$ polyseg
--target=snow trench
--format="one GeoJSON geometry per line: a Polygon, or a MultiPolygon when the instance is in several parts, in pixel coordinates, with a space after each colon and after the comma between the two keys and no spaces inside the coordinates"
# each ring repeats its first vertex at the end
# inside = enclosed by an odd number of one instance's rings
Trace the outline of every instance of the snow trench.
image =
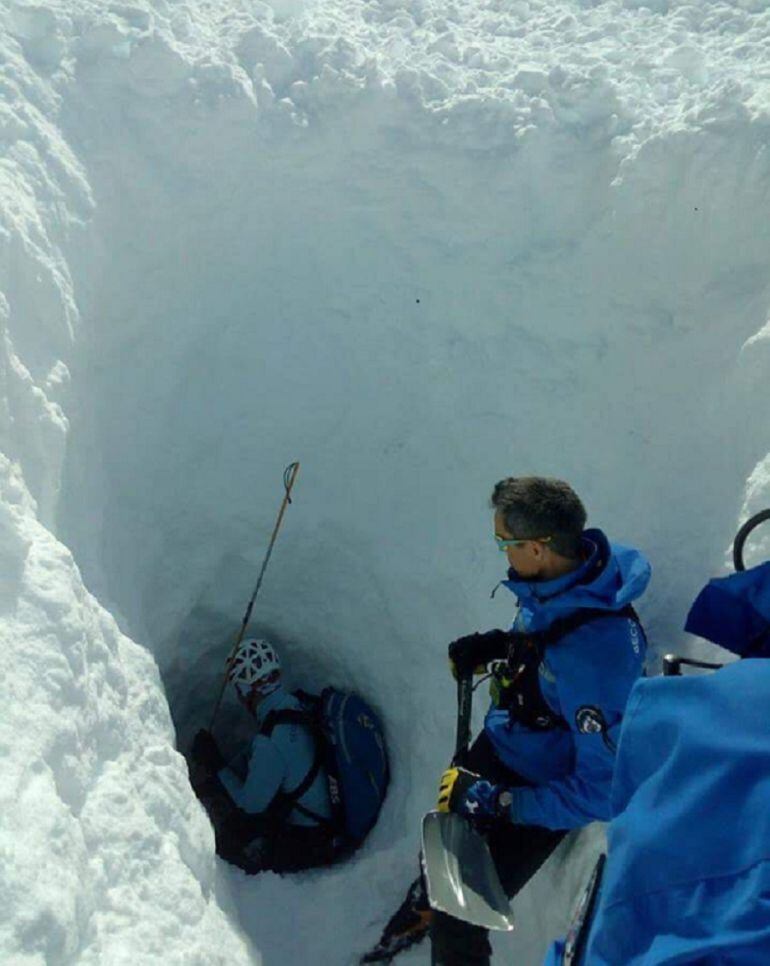
{"type": "MultiPolygon", "coordinates": [[[[0,185],[0,317],[3,329],[0,494],[1,612],[6,718],[2,726],[10,836],[4,835],[2,959],[13,962],[180,962],[351,963],[376,937],[415,871],[417,827],[453,744],[453,685],[444,665],[447,640],[510,620],[513,600],[488,594],[503,573],[490,535],[488,492],[503,475],[533,473],[567,477],[584,498],[593,524],[647,552],[656,576],[641,610],[658,653],[680,646],[685,608],[704,579],[720,569],[738,517],[767,500],[768,130],[763,74],[743,69],[760,60],[767,5],[589,4],[327,4],[107,6],[75,1],[39,7],[18,3],[3,14],[0,185]],[[302,467],[251,627],[275,640],[293,685],[354,687],[374,702],[386,720],[395,778],[380,822],[362,851],[344,867],[300,876],[248,878],[214,860],[211,832],[187,785],[182,749],[210,716],[226,657],[252,590],[283,493],[282,469],[296,458],[302,467]]],[[[563,924],[600,834],[567,844],[518,902],[519,931],[495,941],[500,954],[534,966],[563,924]]],[[[217,725],[224,746],[233,748],[247,725],[228,697],[217,725]]]]}

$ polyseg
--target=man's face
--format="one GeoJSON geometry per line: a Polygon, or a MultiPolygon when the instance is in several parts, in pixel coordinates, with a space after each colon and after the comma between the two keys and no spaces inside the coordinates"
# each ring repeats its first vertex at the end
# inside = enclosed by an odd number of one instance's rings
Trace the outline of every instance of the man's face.
{"type": "MultiPolygon", "coordinates": [[[[506,547],[505,551],[509,566],[514,569],[519,576],[525,579],[539,578],[543,568],[546,548],[544,544],[535,540],[523,540],[522,542],[506,547]]],[[[506,540],[516,539],[516,535],[509,532],[506,527],[502,512],[496,511],[494,518],[494,532],[496,536],[506,540]]]]}

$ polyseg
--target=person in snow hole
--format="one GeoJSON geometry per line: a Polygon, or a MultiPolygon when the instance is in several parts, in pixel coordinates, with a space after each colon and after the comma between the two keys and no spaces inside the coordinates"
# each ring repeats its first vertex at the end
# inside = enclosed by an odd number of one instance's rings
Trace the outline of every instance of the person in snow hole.
{"type": "Polygon", "coordinates": [[[266,640],[250,639],[240,644],[229,666],[228,675],[241,703],[256,721],[257,731],[247,755],[241,755],[228,767],[212,735],[206,730],[199,731],[192,744],[191,783],[214,825],[217,854],[250,874],[262,871],[289,872],[327,864],[334,860],[333,835],[330,826],[331,809],[326,774],[320,762],[320,750],[309,728],[296,719],[301,709],[298,699],[282,687],[280,662],[274,646],[266,640]]]}
{"type": "MultiPolygon", "coordinates": [[[[527,883],[568,831],[610,817],[610,791],[616,746],[628,694],[644,668],[646,639],[632,604],[647,588],[651,566],[638,550],[610,543],[600,529],[584,529],[587,511],[569,484],[552,478],[506,478],[495,485],[491,500],[494,516],[494,541],[507,558],[508,572],[501,585],[514,594],[518,607],[511,629],[465,635],[449,645],[450,663],[454,676],[491,672],[491,703],[483,729],[460,766],[448,769],[441,778],[438,810],[455,812],[483,825],[503,888],[511,898],[527,883]]],[[[365,961],[380,961],[431,933],[433,962],[442,966],[484,966],[490,962],[491,950],[486,930],[430,909],[422,879],[417,879],[384,932],[380,943],[365,961]]]]}

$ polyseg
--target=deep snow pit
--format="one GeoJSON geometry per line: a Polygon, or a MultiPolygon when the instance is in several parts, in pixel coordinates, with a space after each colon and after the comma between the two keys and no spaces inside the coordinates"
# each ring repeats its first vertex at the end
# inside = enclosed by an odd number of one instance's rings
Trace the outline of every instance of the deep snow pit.
{"type": "MultiPolygon", "coordinates": [[[[486,503],[494,481],[513,472],[564,476],[582,493],[593,524],[645,549],[656,576],[640,610],[659,651],[685,646],[679,631],[694,590],[720,567],[739,514],[767,502],[768,188],[766,39],[770,16],[765,0],[703,2],[416,0],[132,3],[55,0],[42,8],[20,0],[0,9],[0,316],[3,326],[0,492],[0,632],[3,638],[3,906],[0,957],[4,962],[350,964],[374,941],[415,872],[418,825],[453,746],[454,694],[444,648],[457,635],[509,622],[514,600],[488,594],[503,572],[486,503]],[[281,501],[283,468],[297,458],[303,465],[250,628],[278,643],[293,686],[357,689],[383,711],[394,775],[386,808],[364,848],[346,865],[305,875],[247,877],[214,859],[211,830],[189,787],[180,748],[207,721],[281,501]]],[[[495,941],[499,959],[535,966],[565,920],[600,838],[596,829],[563,848],[516,903],[520,929],[495,941]]],[[[217,733],[235,744],[247,723],[228,697],[217,733]]],[[[417,949],[403,963],[427,962],[427,949],[417,949]]]]}

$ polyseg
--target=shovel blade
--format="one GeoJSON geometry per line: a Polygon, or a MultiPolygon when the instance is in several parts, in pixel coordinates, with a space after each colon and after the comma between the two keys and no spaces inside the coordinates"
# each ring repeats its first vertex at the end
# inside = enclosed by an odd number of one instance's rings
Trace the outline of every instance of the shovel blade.
{"type": "Polygon", "coordinates": [[[486,840],[469,822],[453,813],[431,811],[424,816],[422,827],[422,856],[429,900],[431,907],[467,922],[490,929],[509,931],[515,927],[509,900],[503,889],[486,840]]]}

